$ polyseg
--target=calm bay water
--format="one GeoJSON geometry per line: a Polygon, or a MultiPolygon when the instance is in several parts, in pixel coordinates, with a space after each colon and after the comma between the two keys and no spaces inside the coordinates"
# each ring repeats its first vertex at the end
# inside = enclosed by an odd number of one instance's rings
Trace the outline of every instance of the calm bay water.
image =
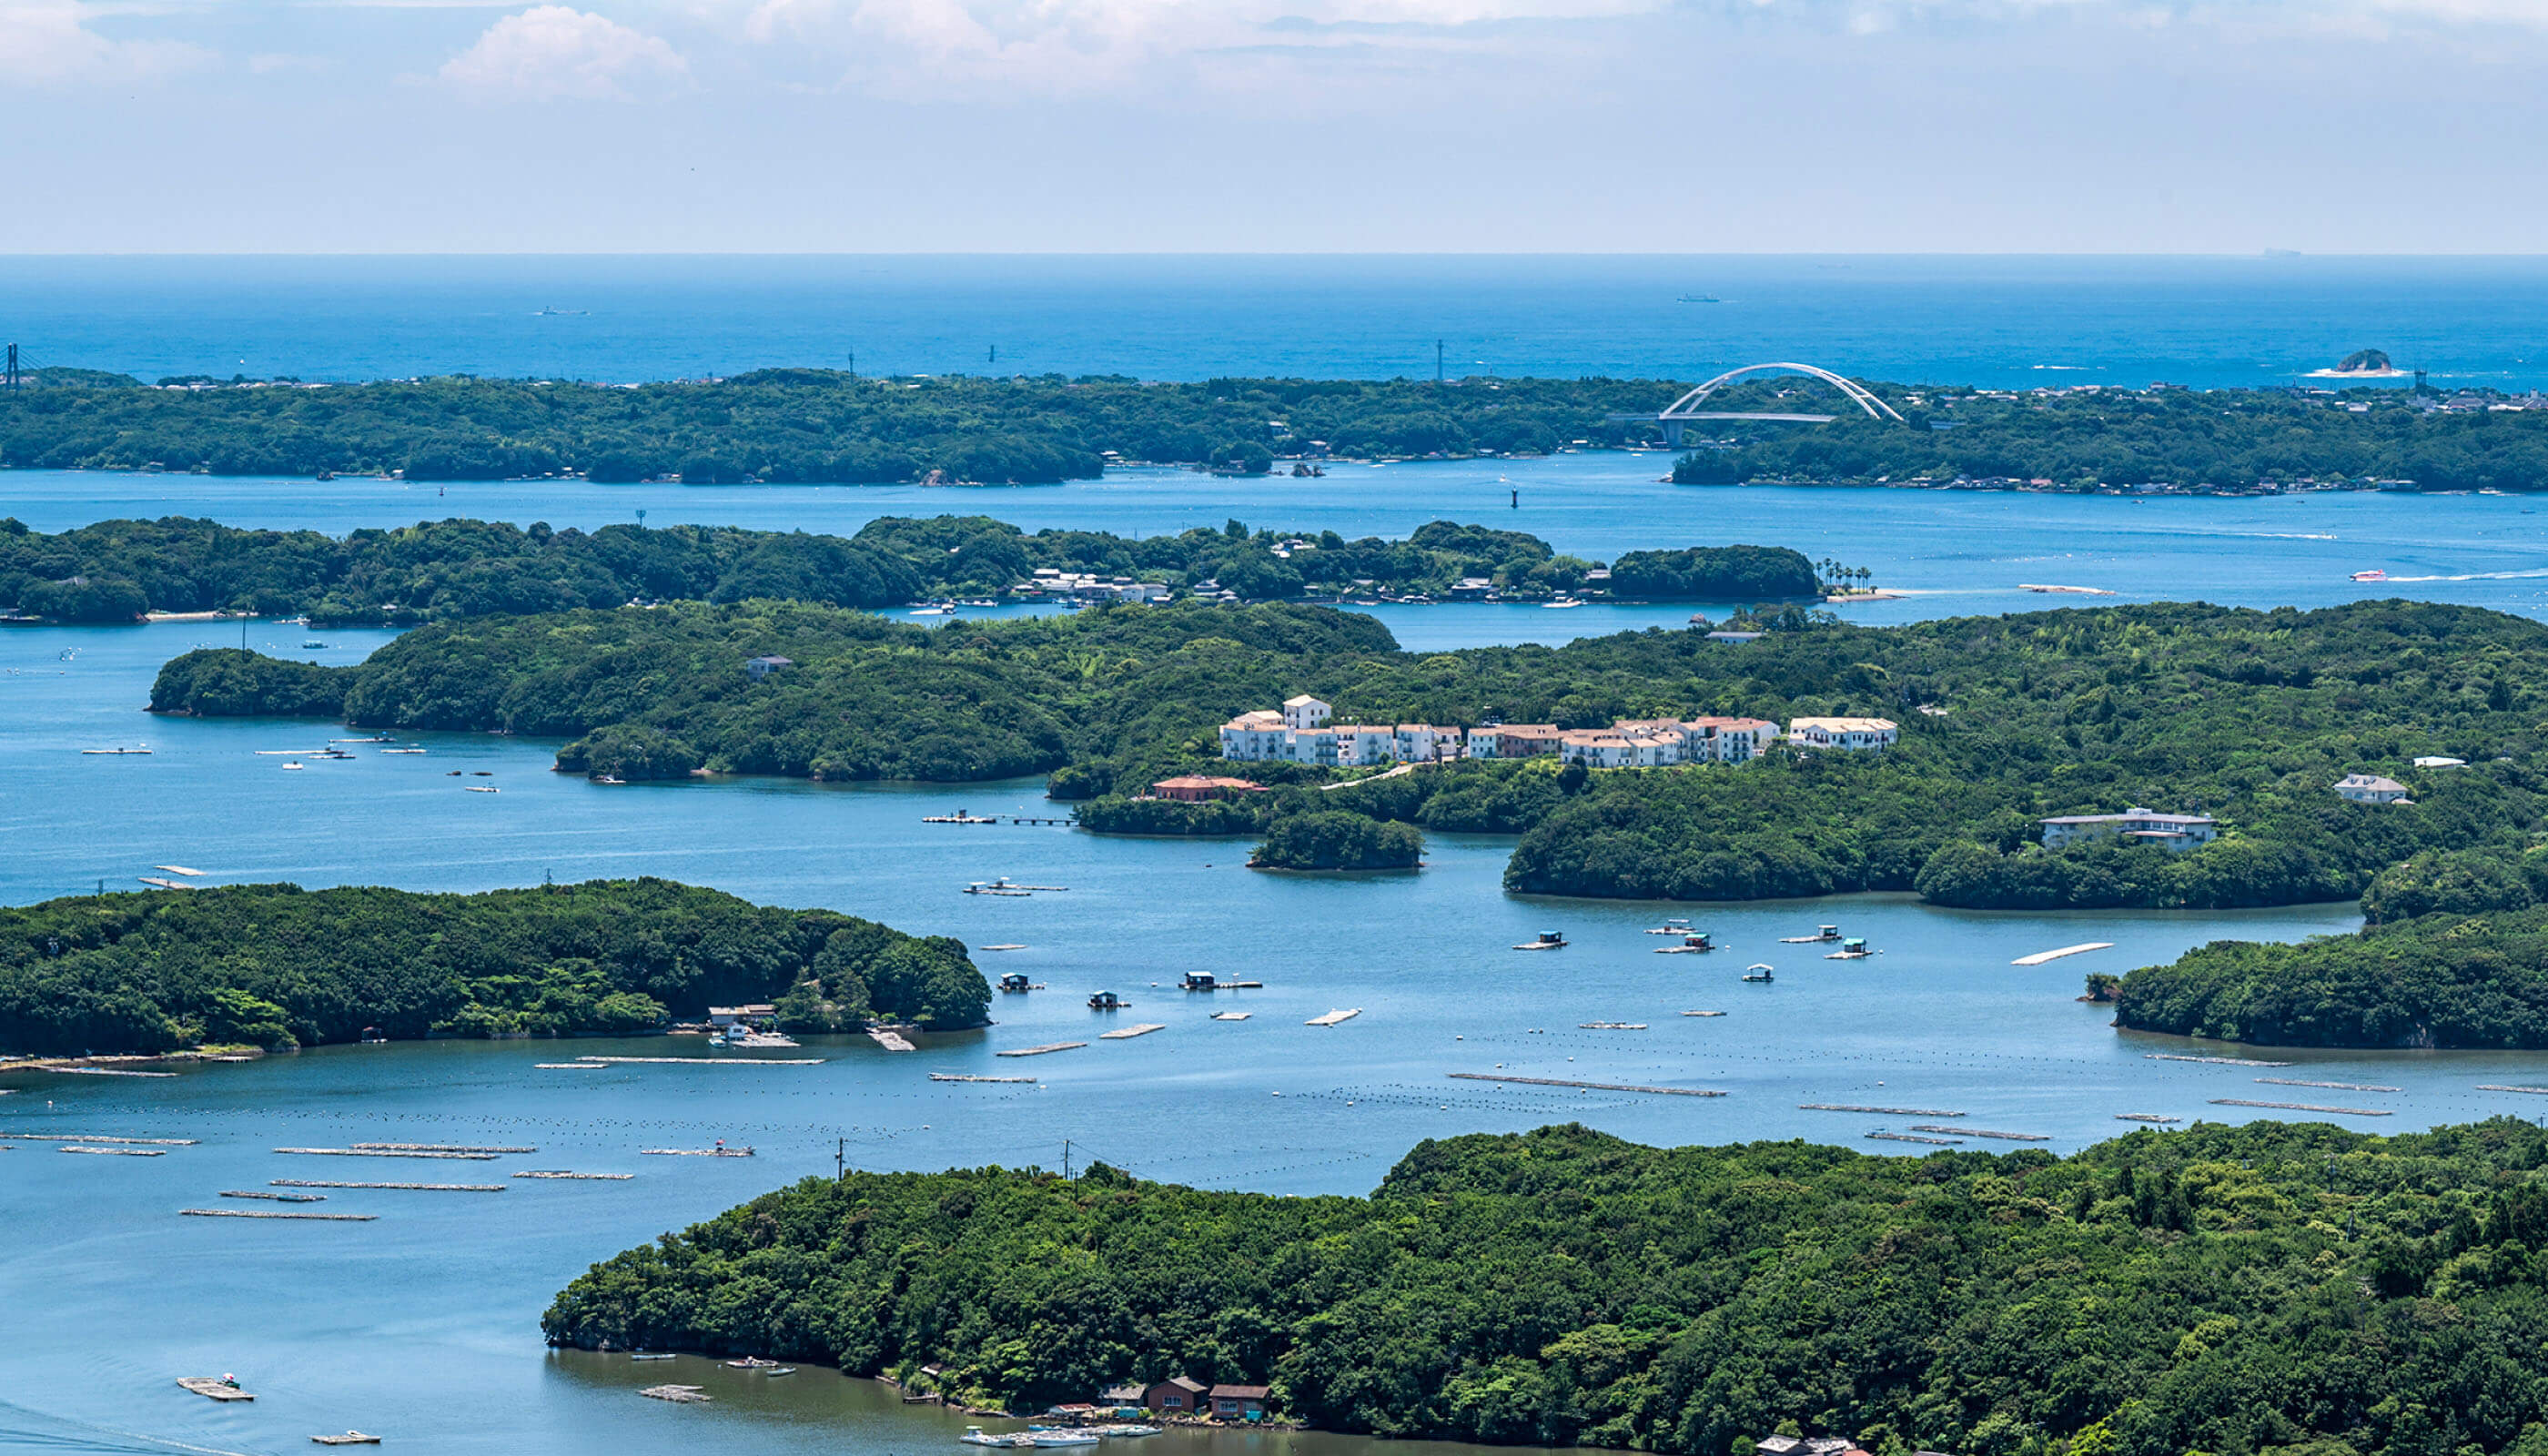
{"type": "MultiPolygon", "coordinates": [[[[1036,780],[956,788],[767,781],[605,787],[547,772],[552,745],[478,735],[417,736],[429,753],[284,769],[257,749],[309,749],[344,731],[307,722],[155,720],[139,712],[157,664],[189,647],[239,642],[235,622],[0,632],[0,897],[17,904],[188,864],[208,878],[458,889],[650,872],[1028,951],[978,956],[1049,987],[995,1006],[996,1025],[892,1056],[860,1040],[809,1043],[821,1066],[539,1069],[582,1052],[677,1053],[686,1043],[446,1043],[329,1049],[149,1080],[0,1074],[0,1130],[201,1138],[160,1158],[62,1156],[41,1141],[0,1152],[1,1450],[278,1452],[353,1424],[422,1452],[828,1451],[886,1456],[953,1450],[955,1422],[816,1370],[788,1380],[544,1352],[535,1321],[550,1295],[591,1261],[845,1158],[864,1168],[1106,1159],[1152,1178],[1283,1192],[1363,1192],[1417,1138],[1577,1121],[1659,1144],[1799,1137],[1902,1153],[1919,1147],[1865,1138],[1928,1118],[1802,1110],[1806,1101],[1940,1110],[2066,1151],[2129,1129],[2117,1113],[2246,1119],[2215,1098],[2334,1104],[2389,1115],[2332,1117],[2377,1132],[2535,1110],[2536,1099],[2475,1089],[2548,1077],[2536,1053],[2302,1053],[2292,1071],[2155,1060],[2148,1053],[2223,1049],[2119,1034],[2076,996],[2082,971],[2129,969],[2219,937],[2290,939],[2355,927],[2349,904],[2235,914],[1947,912],[1898,895],[1703,908],[1519,899],[1499,888],[1507,840],[1439,836],[1417,875],[1277,876],[1240,869],[1246,842],[1108,841],[1059,828],[926,826],[923,813],[1039,809],[1036,780]],[[497,1182],[518,1167],[633,1172],[631,1182],[523,1182],[500,1194],[336,1191],[319,1210],[380,1214],[375,1224],[294,1224],[178,1217],[278,1177],[405,1178],[271,1151],[367,1139],[536,1144],[538,1153],[459,1166],[454,1181],[497,1182]],[[1456,1080],[1459,1071],[1724,1090],[1707,1100],[1456,1080]],[[1645,927],[1690,912],[1732,947],[1716,956],[1656,956],[1645,927]],[[1854,964],[1779,940],[1833,920],[1884,953],[1854,964]],[[1156,1035],[1102,1043],[1085,995],[1118,990],[1156,1035]],[[176,1391],[174,1376],[237,1371],[261,1400],[226,1409],[176,1391]],[[1199,999],[1171,989],[1193,967],[1261,975],[1265,989],[1199,999]],[[960,885],[997,874],[1071,888],[1027,899],[964,897],[960,885]],[[709,1384],[715,1405],[677,1409],[631,1393],[663,1378],[709,1384]],[[648,1157],[642,1147],[703,1147],[719,1137],[758,1147],[753,1159],[648,1157]],[[2029,969],[2015,956],[2088,940],[2117,948],[2029,969]],[[2265,1076],[2385,1084],[2397,1094],[2277,1087],[2265,1076]],[[1036,1075],[1034,1085],[929,1083],[929,1071],[1036,1075]],[[1046,1057],[995,1060],[994,1051],[1067,1039],[1092,1045],[1046,1057]],[[1551,956],[1505,949],[1546,928],[1577,944],[1551,956]],[[150,756],[85,757],[77,749],[147,742],[150,756]],[[1752,960],[1777,965],[1773,986],[1737,980],[1752,960]],[[1332,1029],[1303,1023],[1338,1007],[1363,1014],[1332,1029]]],[[[180,512],[335,531],[449,514],[591,525],[631,516],[848,531],[876,514],[979,509],[1020,522],[1150,531],[1243,519],[1395,535],[1436,516],[1514,524],[1588,556],[1665,542],[1766,540],[1868,565],[1911,598],[1850,609],[1867,621],[2070,604],[2020,591],[2024,581],[2271,605],[2404,592],[2538,614],[2548,586],[2548,537],[2518,500],[2354,496],[2152,501],[1871,491],[1680,490],[1655,483],[1663,458],[1588,455],[1526,465],[1406,465],[1315,483],[1219,481],[1147,470],[1062,487],[958,495],[906,489],[698,490],[523,483],[450,488],[16,473],[0,477],[0,510],[48,529],[113,515],[180,512]],[[2343,579],[2370,565],[2411,580],[2365,589],[2343,579]]],[[[1547,639],[1682,620],[1688,608],[1381,607],[1410,647],[1547,639]]],[[[1148,1449],[1190,1456],[1369,1456],[1341,1437],[1158,1437],[1148,1449]]],[[[250,645],[330,662],[356,662],[389,634],[331,630],[305,653],[302,629],[257,622],[250,645]]]]}
{"type": "Polygon", "coordinates": [[[2283,385],[2368,346],[2450,384],[2548,385],[2548,260],[2532,258],[1513,256],[1134,257],[23,257],[0,259],[0,314],[34,362],[134,372],[345,380],[440,373],[640,381],[783,366],[856,367],[870,373],[1118,373],[1171,381],[1239,376],[1430,377],[1438,339],[1450,374],[1699,378],[1743,364],[1794,359],[1876,380],[2001,385],[2283,385]]]}

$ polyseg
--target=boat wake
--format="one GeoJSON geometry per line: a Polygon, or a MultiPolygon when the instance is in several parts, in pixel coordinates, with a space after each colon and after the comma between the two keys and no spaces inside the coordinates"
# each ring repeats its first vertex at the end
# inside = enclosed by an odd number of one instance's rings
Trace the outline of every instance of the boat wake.
{"type": "Polygon", "coordinates": [[[2392,575],[2385,578],[2386,584],[2409,583],[2464,582],[2487,580],[2519,580],[2548,578],[2548,569],[2526,569],[2520,570],[2444,575],[2414,576],[2392,575]]]}
{"type": "Polygon", "coordinates": [[[246,1453],[158,1437],[39,1411],[0,1399],[0,1445],[13,1449],[52,1449],[83,1452],[128,1453],[132,1456],[155,1456],[168,1451],[195,1453],[199,1456],[251,1456],[246,1453]]]}

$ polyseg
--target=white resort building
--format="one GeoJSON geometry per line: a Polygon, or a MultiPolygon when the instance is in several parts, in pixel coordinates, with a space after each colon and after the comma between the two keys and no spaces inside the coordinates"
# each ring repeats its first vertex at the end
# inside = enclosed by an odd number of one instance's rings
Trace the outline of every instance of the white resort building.
{"type": "Polygon", "coordinates": [[[2098,838],[2119,837],[2130,842],[2151,844],[2175,854],[2209,843],[2218,836],[2218,822],[2209,816],[2158,813],[2136,805],[2119,814],[2064,816],[2042,819],[2043,843],[2047,849],[2057,850],[2098,838]]]}
{"type": "Polygon", "coordinates": [[[1846,717],[1800,717],[1790,720],[1786,735],[1790,742],[1809,747],[1848,750],[1880,749],[1898,742],[1898,727],[1893,721],[1877,718],[1846,717]]]}

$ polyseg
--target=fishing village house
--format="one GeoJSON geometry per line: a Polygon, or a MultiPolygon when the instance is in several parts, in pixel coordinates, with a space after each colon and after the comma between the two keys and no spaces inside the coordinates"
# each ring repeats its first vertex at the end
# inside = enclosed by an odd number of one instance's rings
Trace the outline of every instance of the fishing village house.
{"type": "Polygon", "coordinates": [[[1270,1387],[1217,1383],[1208,1393],[1211,1414],[1218,1419],[1258,1419],[1264,1415],[1270,1387]]]}
{"type": "Polygon", "coordinates": [[[2136,805],[2119,814],[2064,816],[2042,819],[2043,843],[2047,849],[2057,850],[2098,838],[2115,837],[2131,842],[2154,845],[2171,853],[2180,853],[2214,841],[2218,833],[2218,822],[2209,816],[2158,813],[2136,805]]]}

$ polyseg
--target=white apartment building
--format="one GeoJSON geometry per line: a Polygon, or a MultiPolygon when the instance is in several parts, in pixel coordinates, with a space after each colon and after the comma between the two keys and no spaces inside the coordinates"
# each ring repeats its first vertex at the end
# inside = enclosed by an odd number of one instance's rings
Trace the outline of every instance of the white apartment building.
{"type": "Polygon", "coordinates": [[[1884,748],[1898,742],[1898,727],[1893,721],[1876,718],[1845,717],[1800,717],[1790,720],[1786,735],[1791,742],[1810,747],[1850,751],[1884,748]]]}
{"type": "Polygon", "coordinates": [[[1219,730],[1225,760],[1296,762],[1315,765],[1355,767],[1458,757],[1462,735],[1458,728],[1421,724],[1331,724],[1331,705],[1305,694],[1287,700],[1281,710],[1254,710],[1232,719],[1219,730]]]}
{"type": "Polygon", "coordinates": [[[1327,723],[1331,714],[1331,705],[1303,693],[1288,699],[1283,704],[1281,715],[1284,724],[1295,729],[1315,729],[1322,727],[1327,723]]]}
{"type": "Polygon", "coordinates": [[[1257,710],[1242,714],[1223,726],[1220,731],[1223,756],[1226,760],[1252,761],[1276,761],[1290,758],[1290,734],[1282,714],[1272,710],[1257,710]]]}
{"type": "Polygon", "coordinates": [[[1467,756],[1474,759],[1504,760],[1553,755],[1561,752],[1563,731],[1552,724],[1503,724],[1478,727],[1467,735],[1467,756]]]}
{"type": "Polygon", "coordinates": [[[2181,853],[2213,841],[2218,835],[2218,822],[2209,816],[2160,813],[2135,805],[2118,814],[2049,817],[2041,821],[2045,848],[2057,850],[2098,838],[2119,837],[2131,842],[2152,844],[2171,853],[2181,853]]]}

